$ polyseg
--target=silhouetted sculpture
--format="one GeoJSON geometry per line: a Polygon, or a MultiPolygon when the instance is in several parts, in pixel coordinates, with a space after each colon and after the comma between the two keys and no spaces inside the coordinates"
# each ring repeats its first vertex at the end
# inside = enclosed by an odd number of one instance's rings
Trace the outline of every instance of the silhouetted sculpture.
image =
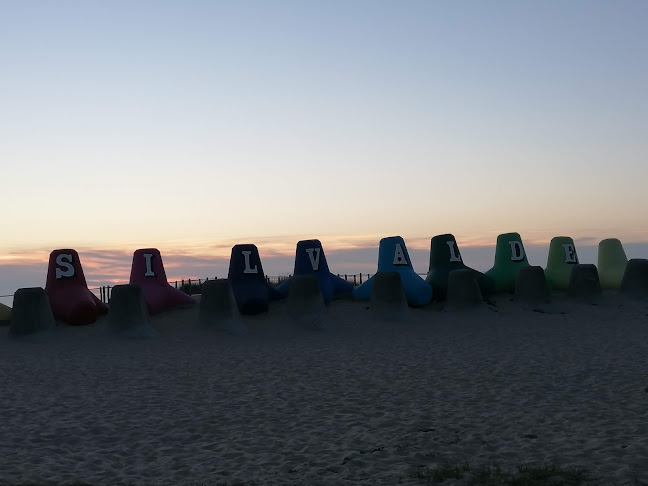
{"type": "Polygon", "coordinates": [[[231,282],[227,279],[218,279],[216,280],[208,280],[203,285],[199,311],[199,323],[205,327],[212,327],[229,333],[233,335],[243,335],[248,333],[248,329],[241,319],[240,315],[232,289],[231,282]]]}
{"type": "Polygon", "coordinates": [[[13,308],[9,332],[13,336],[21,336],[54,329],[56,325],[47,294],[44,289],[38,287],[33,288],[22,288],[17,290],[14,295],[13,308]]]}
{"type": "Polygon", "coordinates": [[[290,279],[287,303],[287,310],[290,316],[297,321],[303,326],[311,329],[326,330],[330,328],[330,323],[326,316],[326,306],[321,291],[318,276],[310,274],[296,275],[290,279]]]}
{"type": "Polygon", "coordinates": [[[517,275],[514,297],[516,301],[531,305],[548,304],[551,302],[551,295],[547,283],[544,271],[541,266],[528,266],[520,268],[517,275]]]}
{"type": "Polygon", "coordinates": [[[0,304],[0,323],[7,323],[11,320],[12,311],[11,307],[5,305],[1,303],[0,304]]]}
{"type": "Polygon", "coordinates": [[[474,273],[471,269],[454,270],[449,274],[447,298],[444,310],[450,310],[471,309],[483,307],[483,300],[479,286],[475,278],[474,273]]]}
{"type": "Polygon", "coordinates": [[[595,265],[591,264],[577,264],[572,267],[568,290],[568,296],[574,298],[581,300],[592,302],[596,301],[601,295],[601,288],[597,269],[595,265]]]}
{"type": "Polygon", "coordinates": [[[644,259],[632,259],[628,261],[621,284],[620,292],[633,298],[643,299],[648,297],[648,260],[644,259]]]}
{"type": "Polygon", "coordinates": [[[113,332],[127,337],[139,339],[157,337],[158,333],[152,326],[142,288],[138,284],[115,285],[111,292],[111,297],[110,306],[108,314],[108,323],[109,329],[113,332]]]}
{"type": "Polygon", "coordinates": [[[411,319],[412,317],[402,283],[400,274],[397,272],[379,272],[374,275],[374,283],[372,289],[370,304],[370,311],[373,317],[382,320],[402,321],[411,319]]]}

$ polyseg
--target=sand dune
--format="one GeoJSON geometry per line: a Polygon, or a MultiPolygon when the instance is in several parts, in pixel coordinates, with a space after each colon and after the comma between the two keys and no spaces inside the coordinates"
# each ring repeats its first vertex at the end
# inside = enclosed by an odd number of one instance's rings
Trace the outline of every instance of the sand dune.
{"type": "Polygon", "coordinates": [[[270,313],[243,318],[250,333],[239,337],[197,326],[198,309],[178,309],[151,318],[159,339],[130,340],[109,334],[104,316],[96,325],[81,327],[60,326],[50,335],[15,341],[0,328],[0,483],[60,483],[78,481],[96,484],[314,484],[416,484],[417,467],[467,460],[475,464],[497,461],[503,464],[557,462],[590,468],[611,484],[629,484],[630,473],[648,483],[648,305],[606,293],[599,306],[585,305],[554,297],[559,313],[530,312],[503,295],[486,311],[478,313],[446,313],[434,305],[412,310],[413,320],[403,323],[372,319],[366,303],[334,300],[327,313],[336,326],[329,332],[309,330],[286,317],[285,303],[272,303],[270,313]]]}

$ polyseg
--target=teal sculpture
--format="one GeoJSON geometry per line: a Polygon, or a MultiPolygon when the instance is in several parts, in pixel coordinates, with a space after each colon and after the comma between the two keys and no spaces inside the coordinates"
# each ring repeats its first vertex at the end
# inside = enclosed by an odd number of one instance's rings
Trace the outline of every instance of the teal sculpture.
{"type": "MultiPolygon", "coordinates": [[[[399,236],[394,236],[381,239],[379,245],[378,272],[396,272],[400,274],[401,280],[408,304],[415,307],[424,305],[430,302],[433,293],[432,287],[415,272],[412,266],[410,258],[403,238],[399,236]]],[[[357,299],[370,300],[374,281],[374,276],[354,290],[353,294],[357,299]]]]}

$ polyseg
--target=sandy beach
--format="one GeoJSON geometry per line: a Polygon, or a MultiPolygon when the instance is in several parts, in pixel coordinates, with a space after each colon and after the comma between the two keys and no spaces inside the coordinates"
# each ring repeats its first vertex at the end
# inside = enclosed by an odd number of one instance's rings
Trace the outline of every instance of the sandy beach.
{"type": "Polygon", "coordinates": [[[105,316],[94,325],[75,327],[59,325],[53,333],[18,340],[10,338],[6,327],[0,328],[0,483],[181,484],[335,485],[342,484],[417,484],[417,468],[464,461],[481,465],[496,461],[503,465],[556,463],[590,469],[607,484],[648,484],[648,303],[625,300],[607,292],[599,305],[584,305],[556,295],[549,313],[526,309],[506,295],[498,295],[494,305],[475,312],[443,312],[437,304],[413,310],[411,322],[383,321],[372,317],[365,302],[333,301],[326,316],[335,327],[326,333],[305,329],[287,315],[285,302],[272,303],[269,313],[243,318],[250,334],[238,337],[196,326],[198,308],[170,310],[151,318],[161,337],[148,340],[129,340],[107,334],[105,316]]]}

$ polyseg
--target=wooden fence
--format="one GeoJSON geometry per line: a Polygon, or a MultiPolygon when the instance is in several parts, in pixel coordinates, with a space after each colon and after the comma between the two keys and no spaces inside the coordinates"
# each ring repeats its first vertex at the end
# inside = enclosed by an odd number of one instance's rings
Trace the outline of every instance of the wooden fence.
{"type": "MultiPolygon", "coordinates": [[[[190,295],[200,294],[203,282],[210,280],[210,278],[202,279],[183,279],[169,282],[170,285],[190,295]]],[[[337,276],[349,282],[355,286],[360,285],[371,277],[371,274],[361,274],[337,274],[337,276]]],[[[113,286],[101,286],[99,287],[90,288],[102,302],[109,303],[113,286]]],[[[271,284],[276,286],[289,279],[291,275],[285,276],[266,276],[266,280],[271,284]]]]}
{"type": "MultiPolygon", "coordinates": [[[[181,279],[168,283],[173,287],[191,295],[199,294],[204,282],[210,280],[210,278],[202,279],[181,279]]],[[[360,273],[358,274],[337,274],[337,276],[349,282],[355,286],[359,286],[373,275],[368,273],[360,273]]],[[[109,303],[111,296],[113,286],[106,286],[94,287],[89,289],[104,303],[109,303]]],[[[290,274],[285,276],[266,276],[266,280],[271,284],[277,286],[292,276],[290,274]]],[[[7,300],[7,305],[11,305],[10,301],[13,297],[13,295],[0,296],[0,300],[7,300]]],[[[424,278],[426,274],[418,274],[424,278]]]]}

